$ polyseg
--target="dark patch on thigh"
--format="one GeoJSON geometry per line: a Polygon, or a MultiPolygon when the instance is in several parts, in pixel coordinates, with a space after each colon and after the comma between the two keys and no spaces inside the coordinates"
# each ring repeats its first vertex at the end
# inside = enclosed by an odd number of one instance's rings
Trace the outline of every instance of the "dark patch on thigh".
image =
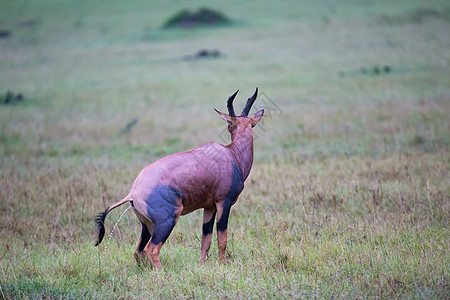
{"type": "Polygon", "coordinates": [[[164,222],[155,224],[153,235],[150,243],[156,245],[160,244],[161,242],[163,245],[169,236],[175,225],[176,218],[169,218],[171,219],[168,219],[164,222]]]}
{"type": "Polygon", "coordinates": [[[242,171],[236,163],[232,163],[232,179],[231,183],[230,188],[225,199],[223,203],[223,212],[220,219],[217,223],[217,231],[226,231],[227,227],[228,220],[231,207],[232,206],[243,189],[244,185],[244,181],[242,171]]]}
{"type": "Polygon", "coordinates": [[[176,222],[176,212],[178,204],[178,199],[184,199],[183,193],[178,189],[169,185],[159,185],[154,188],[148,197],[146,202],[147,206],[147,215],[154,224],[153,236],[151,240],[152,244],[164,243],[167,238],[170,234],[176,222]]]}
{"type": "Polygon", "coordinates": [[[175,219],[176,217],[177,199],[183,199],[184,197],[182,192],[176,188],[168,185],[159,185],[161,186],[156,186],[148,197],[146,202],[147,206],[147,214],[149,218],[155,225],[159,224],[164,223],[169,219],[175,219]]]}

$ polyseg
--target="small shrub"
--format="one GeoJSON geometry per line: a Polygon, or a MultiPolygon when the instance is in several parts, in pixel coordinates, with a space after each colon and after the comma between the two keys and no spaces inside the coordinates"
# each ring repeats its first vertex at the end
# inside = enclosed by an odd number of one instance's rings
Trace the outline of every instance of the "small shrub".
{"type": "Polygon", "coordinates": [[[0,39],[3,38],[9,38],[11,34],[11,31],[9,30],[0,30],[0,39]]]}
{"type": "Polygon", "coordinates": [[[172,28],[176,27],[183,28],[187,28],[204,27],[222,25],[227,25],[231,23],[230,19],[220,12],[209,8],[200,8],[198,11],[192,12],[186,9],[180,11],[168,19],[165,23],[163,27],[166,28],[172,28]]]}
{"type": "Polygon", "coordinates": [[[17,94],[10,91],[5,91],[7,92],[3,95],[5,96],[0,95],[0,103],[7,105],[8,104],[13,104],[24,101],[24,97],[22,93],[17,93],[17,94]]]}

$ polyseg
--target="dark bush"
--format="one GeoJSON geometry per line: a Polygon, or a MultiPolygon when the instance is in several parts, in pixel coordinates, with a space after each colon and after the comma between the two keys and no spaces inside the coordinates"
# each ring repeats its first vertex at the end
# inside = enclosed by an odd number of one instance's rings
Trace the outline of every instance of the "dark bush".
{"type": "Polygon", "coordinates": [[[206,27],[210,26],[225,25],[231,24],[231,20],[220,12],[209,8],[200,8],[198,11],[194,12],[184,9],[180,11],[166,21],[164,25],[165,28],[172,28],[176,27],[185,28],[206,27]]]}
{"type": "Polygon", "coordinates": [[[11,33],[9,30],[0,30],[0,38],[6,38],[10,37],[11,33]]]}
{"type": "Polygon", "coordinates": [[[18,93],[16,94],[11,91],[7,90],[3,97],[1,94],[0,97],[0,104],[14,104],[20,102],[24,100],[24,97],[22,93],[18,93]]]}

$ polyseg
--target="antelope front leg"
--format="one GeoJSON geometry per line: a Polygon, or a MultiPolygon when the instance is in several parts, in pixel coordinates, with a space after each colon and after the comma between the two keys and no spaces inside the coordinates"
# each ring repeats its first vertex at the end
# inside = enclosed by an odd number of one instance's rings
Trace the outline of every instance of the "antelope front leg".
{"type": "Polygon", "coordinates": [[[224,202],[223,205],[218,205],[217,208],[217,217],[218,215],[217,228],[218,245],[219,255],[219,263],[220,265],[223,261],[225,256],[225,252],[227,243],[227,227],[229,215],[231,207],[231,203],[224,202]]]}
{"type": "Polygon", "coordinates": [[[226,229],[222,231],[219,230],[217,231],[218,235],[218,239],[219,257],[219,264],[223,264],[222,263],[225,257],[225,254],[227,242],[227,229],[226,229]]]}
{"type": "Polygon", "coordinates": [[[207,253],[208,253],[212,240],[212,235],[215,217],[216,213],[216,209],[215,208],[211,209],[205,209],[207,208],[204,209],[203,220],[202,232],[201,253],[201,257],[200,261],[202,264],[205,262],[207,253]]]}

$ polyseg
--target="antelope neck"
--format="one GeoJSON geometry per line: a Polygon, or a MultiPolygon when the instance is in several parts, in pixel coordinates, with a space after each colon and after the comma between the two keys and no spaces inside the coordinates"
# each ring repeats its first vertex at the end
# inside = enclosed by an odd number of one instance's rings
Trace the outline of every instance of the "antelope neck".
{"type": "Polygon", "coordinates": [[[250,172],[252,166],[253,160],[253,137],[251,128],[247,128],[242,132],[237,132],[236,135],[232,141],[227,147],[229,148],[241,170],[243,174],[244,180],[246,179],[250,172]]]}

